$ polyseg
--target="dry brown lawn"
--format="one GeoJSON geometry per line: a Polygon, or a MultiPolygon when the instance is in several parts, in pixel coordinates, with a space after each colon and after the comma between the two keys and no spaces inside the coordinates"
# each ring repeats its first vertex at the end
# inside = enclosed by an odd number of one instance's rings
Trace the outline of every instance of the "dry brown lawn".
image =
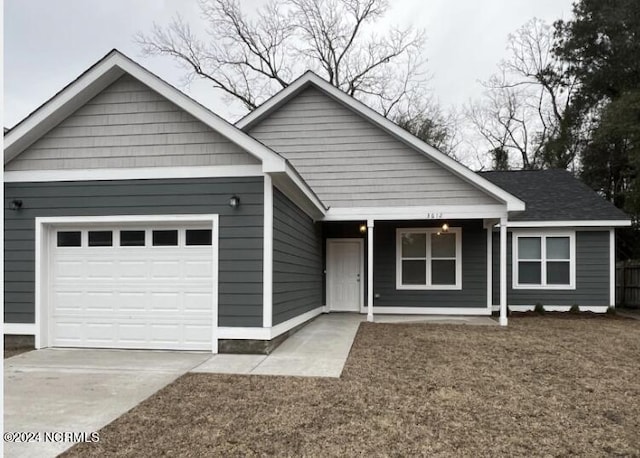
{"type": "Polygon", "coordinates": [[[193,374],[185,375],[100,431],[100,443],[76,445],[66,456],[235,456],[260,455],[351,456],[355,455],[510,456],[600,456],[607,455],[640,456],[640,321],[604,317],[562,319],[547,316],[511,318],[509,328],[421,324],[362,324],[341,379],[193,374]]]}

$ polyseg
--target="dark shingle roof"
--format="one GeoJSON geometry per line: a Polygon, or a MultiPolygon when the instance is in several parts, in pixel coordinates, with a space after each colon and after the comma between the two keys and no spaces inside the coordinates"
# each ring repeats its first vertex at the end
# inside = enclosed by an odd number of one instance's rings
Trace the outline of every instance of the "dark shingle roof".
{"type": "Polygon", "coordinates": [[[525,202],[527,210],[509,216],[509,220],[518,221],[613,220],[625,220],[630,219],[627,215],[608,201],[603,198],[567,171],[556,169],[532,171],[505,171],[479,172],[482,177],[487,179],[525,202]]]}

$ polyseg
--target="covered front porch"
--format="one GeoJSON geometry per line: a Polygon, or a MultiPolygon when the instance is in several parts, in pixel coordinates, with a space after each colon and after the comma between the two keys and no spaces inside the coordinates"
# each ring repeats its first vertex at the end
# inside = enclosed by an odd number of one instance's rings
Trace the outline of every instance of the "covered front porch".
{"type": "Polygon", "coordinates": [[[481,218],[483,212],[479,208],[476,214],[455,215],[451,212],[422,212],[336,221],[322,222],[323,254],[323,296],[326,312],[355,312],[366,315],[368,321],[374,321],[374,315],[475,316],[490,316],[492,312],[493,284],[493,230],[499,224],[499,289],[500,305],[499,324],[507,326],[507,248],[506,215],[493,213],[481,218]]]}

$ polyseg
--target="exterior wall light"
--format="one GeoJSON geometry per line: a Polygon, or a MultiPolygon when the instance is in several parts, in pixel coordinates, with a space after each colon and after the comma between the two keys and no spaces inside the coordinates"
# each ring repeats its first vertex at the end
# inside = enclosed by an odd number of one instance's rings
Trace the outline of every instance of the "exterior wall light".
{"type": "Polygon", "coordinates": [[[359,232],[362,234],[365,234],[367,230],[367,225],[365,224],[360,224],[359,228],[359,232]]]}
{"type": "Polygon", "coordinates": [[[14,211],[17,211],[21,209],[23,205],[23,204],[22,200],[16,199],[15,199],[11,201],[10,205],[10,209],[14,211]]]}
{"type": "Polygon", "coordinates": [[[238,196],[234,195],[229,200],[229,206],[234,209],[236,209],[240,204],[240,199],[238,196]]]}
{"type": "Polygon", "coordinates": [[[444,233],[448,233],[449,231],[449,227],[447,223],[444,223],[441,228],[437,233],[438,236],[444,233]]]}

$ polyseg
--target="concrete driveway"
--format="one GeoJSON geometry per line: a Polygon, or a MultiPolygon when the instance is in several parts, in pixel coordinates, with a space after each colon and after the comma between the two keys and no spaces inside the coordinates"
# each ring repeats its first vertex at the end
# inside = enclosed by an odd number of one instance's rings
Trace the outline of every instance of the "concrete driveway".
{"type": "Polygon", "coordinates": [[[73,439],[59,434],[50,441],[44,441],[44,433],[58,432],[87,433],[95,432],[183,374],[210,358],[210,353],[115,350],[47,349],[19,355],[4,361],[4,432],[42,432],[39,442],[23,443],[5,442],[5,457],[40,457],[55,456],[73,445],[73,439]]]}

